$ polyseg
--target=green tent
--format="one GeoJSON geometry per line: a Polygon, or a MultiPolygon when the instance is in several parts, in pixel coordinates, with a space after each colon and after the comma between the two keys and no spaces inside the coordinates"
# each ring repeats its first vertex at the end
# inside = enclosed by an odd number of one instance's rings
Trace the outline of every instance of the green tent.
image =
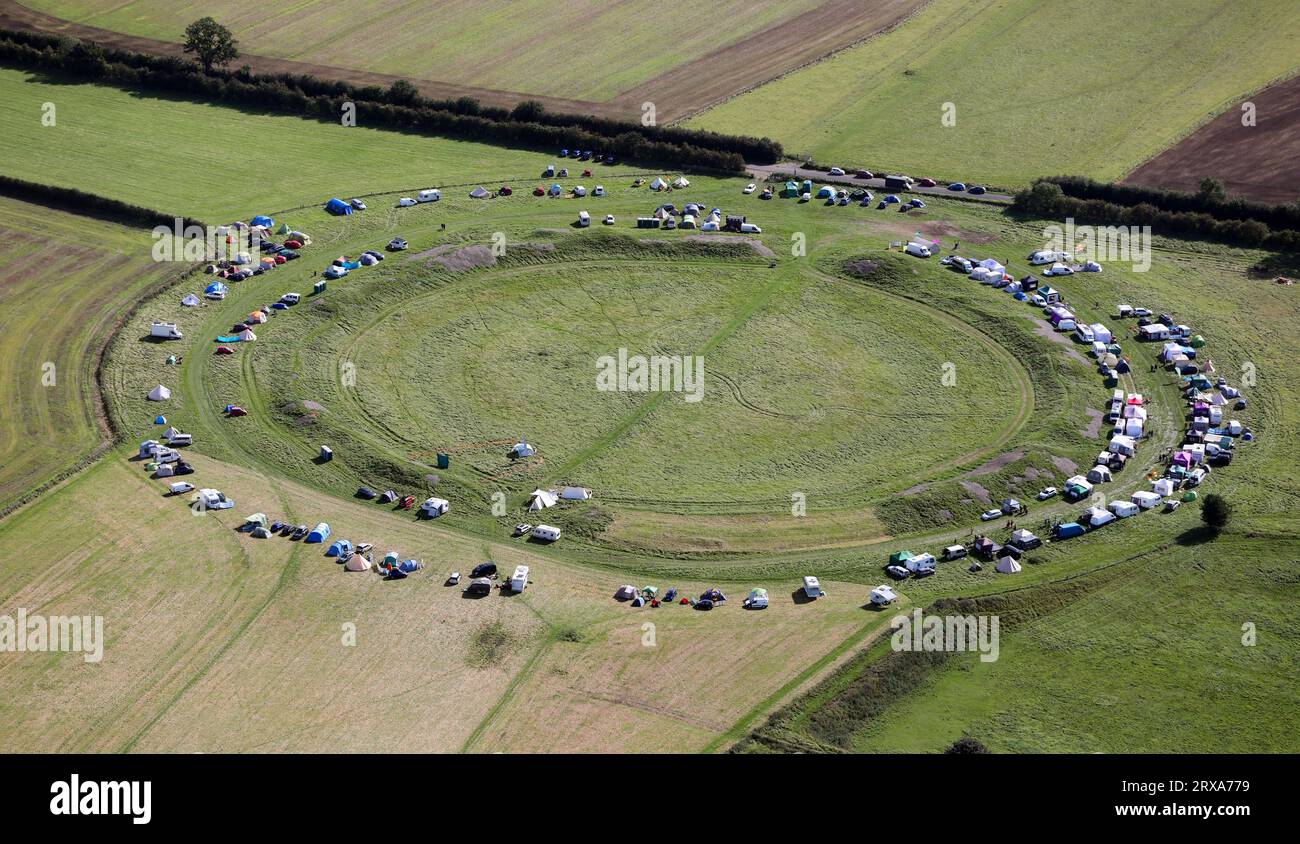
{"type": "Polygon", "coordinates": [[[912,558],[913,554],[909,551],[898,551],[891,554],[889,559],[891,564],[901,564],[912,558]]]}
{"type": "Polygon", "coordinates": [[[280,235],[284,235],[290,233],[291,229],[285,222],[281,222],[283,223],[276,229],[276,233],[280,235]]]}
{"type": "Polygon", "coordinates": [[[1198,496],[1197,492],[1193,491],[1187,491],[1182,497],[1182,501],[1187,502],[1191,502],[1197,500],[1198,496]]]}
{"type": "Polygon", "coordinates": [[[245,522],[248,523],[255,523],[263,527],[267,525],[268,519],[266,515],[262,513],[255,513],[246,517],[245,522]]]}
{"type": "Polygon", "coordinates": [[[1202,348],[1206,343],[1205,338],[1201,335],[1194,335],[1189,342],[1189,345],[1193,348],[1202,348]]]}
{"type": "Polygon", "coordinates": [[[784,188],[781,193],[782,197],[791,198],[799,196],[799,187],[797,182],[792,180],[786,182],[784,188]]]}

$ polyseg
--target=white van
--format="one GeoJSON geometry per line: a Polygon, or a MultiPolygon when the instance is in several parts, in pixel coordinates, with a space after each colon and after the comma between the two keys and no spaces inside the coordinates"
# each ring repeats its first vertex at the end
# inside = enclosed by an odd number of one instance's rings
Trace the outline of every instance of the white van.
{"type": "Polygon", "coordinates": [[[588,227],[590,224],[590,217],[588,212],[584,210],[579,213],[578,222],[579,227],[588,227]]]}
{"type": "Polygon", "coordinates": [[[176,323],[170,323],[154,322],[151,326],[150,336],[167,339],[179,339],[183,336],[176,323]]]}
{"type": "Polygon", "coordinates": [[[740,231],[743,233],[762,234],[762,229],[757,225],[752,223],[744,222],[740,224],[740,231]]]}
{"type": "Polygon", "coordinates": [[[825,596],[825,593],[821,588],[817,577],[813,576],[803,576],[803,588],[807,597],[814,599],[825,596]]]}
{"type": "Polygon", "coordinates": [[[282,296],[280,301],[289,305],[295,305],[299,303],[301,298],[299,294],[295,293],[287,293],[282,296]]]}
{"type": "Polygon", "coordinates": [[[557,540],[561,537],[561,530],[557,527],[541,524],[539,524],[532,529],[531,536],[542,541],[553,542],[557,540]]]}
{"type": "Polygon", "coordinates": [[[437,189],[430,189],[426,190],[421,190],[416,197],[419,202],[433,202],[441,200],[441,192],[437,189]]]}
{"type": "Polygon", "coordinates": [[[401,197],[398,202],[399,207],[404,207],[413,206],[417,204],[415,199],[408,197],[401,197]]]}
{"type": "Polygon", "coordinates": [[[169,484],[169,491],[173,494],[183,494],[194,490],[195,488],[193,484],[186,482],[177,482],[169,484]]]}
{"type": "Polygon", "coordinates": [[[1035,265],[1051,264],[1061,262],[1072,263],[1073,259],[1071,253],[1060,251],[1049,251],[1043,250],[1031,253],[1028,257],[1029,263],[1035,265]]]}
{"type": "Polygon", "coordinates": [[[510,587],[512,591],[518,593],[524,591],[528,583],[529,567],[524,565],[518,565],[514,571],[510,580],[510,587]]]}
{"type": "Polygon", "coordinates": [[[931,251],[929,247],[924,244],[913,241],[908,242],[905,249],[906,253],[919,257],[926,258],[931,257],[931,251]]]}

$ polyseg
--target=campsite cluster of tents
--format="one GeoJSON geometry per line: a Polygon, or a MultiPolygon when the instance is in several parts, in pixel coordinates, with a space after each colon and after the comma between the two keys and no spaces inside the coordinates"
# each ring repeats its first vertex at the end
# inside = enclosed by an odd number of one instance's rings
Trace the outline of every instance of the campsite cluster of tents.
{"type": "MultiPolygon", "coordinates": [[[[1137,490],[1128,498],[1088,507],[1076,520],[1052,525],[1053,539],[1066,539],[1163,505],[1167,511],[1199,497],[1195,490],[1213,469],[1231,462],[1236,439],[1253,440],[1253,433],[1237,420],[1225,419],[1225,406],[1234,399],[1236,411],[1246,408],[1246,400],[1223,377],[1212,382],[1206,373],[1214,371],[1212,361],[1206,361],[1204,371],[1196,359],[1204,352],[1205,340],[1189,326],[1176,323],[1171,315],[1152,316],[1149,310],[1119,304],[1118,318],[1138,317],[1136,336],[1140,340],[1165,342],[1157,357],[1158,363],[1182,379],[1189,423],[1180,446],[1171,452],[1160,477],[1151,479],[1151,490],[1137,490]]],[[[1006,290],[1018,300],[1040,307],[1055,329],[1088,346],[1106,386],[1113,389],[1105,421],[1114,426],[1109,440],[1091,468],[1066,480],[1062,494],[1068,501],[1079,501],[1092,495],[1096,484],[1110,483],[1135,455],[1142,439],[1147,436],[1148,400],[1142,394],[1118,390],[1119,376],[1131,372],[1131,365],[1111,329],[1101,322],[1089,324],[1078,318],[1066,302],[1064,294],[1029,274],[1016,282],[1003,265],[990,258],[976,263],[952,254],[942,262],[986,284],[1006,290]]],[[[1070,254],[1039,251],[1028,256],[1031,263],[1063,266],[1058,259],[1072,261],[1070,254]]],[[[1005,564],[999,557],[998,571],[1019,571],[1018,562],[1005,564]]],[[[1101,266],[1089,260],[1082,271],[1101,272],[1101,266]]],[[[1029,550],[1013,542],[1006,546],[994,546],[993,554],[1007,547],[1029,550]]]]}
{"type": "MultiPolygon", "coordinates": [[[[634,607],[650,606],[655,609],[665,604],[674,604],[691,606],[699,610],[710,610],[726,602],[726,597],[717,587],[704,590],[698,598],[693,598],[680,593],[678,588],[669,588],[661,597],[658,586],[647,585],[640,588],[630,585],[621,585],[614,593],[615,600],[627,602],[634,607]]],[[[766,589],[752,589],[750,597],[745,600],[744,605],[756,609],[768,606],[768,599],[766,589]]]]}
{"type": "Polygon", "coordinates": [[[331,542],[332,529],[329,523],[321,522],[309,530],[306,526],[280,521],[272,521],[263,513],[255,513],[246,517],[244,523],[235,530],[248,533],[255,538],[269,538],[276,535],[309,544],[322,544],[329,542],[324,556],[335,559],[346,571],[357,572],[374,570],[388,579],[404,579],[409,575],[424,568],[423,562],[415,559],[402,559],[397,551],[391,549],[377,563],[374,559],[373,544],[361,543],[355,546],[348,539],[335,539],[331,542]]]}

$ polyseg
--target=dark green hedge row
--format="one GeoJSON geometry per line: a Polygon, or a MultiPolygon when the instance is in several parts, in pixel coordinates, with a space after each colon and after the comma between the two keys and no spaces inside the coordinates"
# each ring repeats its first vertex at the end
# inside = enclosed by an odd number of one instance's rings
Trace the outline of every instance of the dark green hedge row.
{"type": "Polygon", "coordinates": [[[1252,219],[1217,219],[1209,213],[1165,210],[1151,203],[1125,205],[1098,199],[1083,199],[1067,195],[1056,181],[1039,179],[1030,188],[1016,193],[1012,206],[1014,210],[1049,219],[1074,218],[1080,222],[1103,225],[1149,225],[1156,234],[1187,236],[1214,240],[1245,247],[1258,247],[1286,251],[1300,251],[1300,232],[1295,229],[1271,229],[1262,222],[1252,219]]]}
{"type": "Polygon", "coordinates": [[[1275,230],[1300,229],[1300,202],[1272,204],[1240,198],[1217,198],[1212,195],[1098,181],[1080,176],[1053,176],[1041,180],[1059,185],[1067,196],[1082,199],[1097,199],[1121,205],[1131,206],[1145,203],[1164,211],[1205,213],[1221,220],[1256,220],[1275,230]]]}
{"type": "Polygon", "coordinates": [[[483,106],[476,99],[432,100],[420,97],[411,84],[399,82],[387,89],[377,86],[362,87],[303,75],[257,75],[243,69],[205,74],[195,63],[175,57],[158,57],[45,34],[0,30],[0,62],[13,66],[69,74],[95,82],[206,99],[266,110],[338,121],[345,101],[355,103],[358,124],[555,151],[564,148],[590,149],[639,163],[732,173],[742,172],[746,159],[766,164],[780,159],[781,147],[773,141],[670,127],[646,127],[638,123],[547,112],[538,102],[526,101],[512,110],[483,106]]]}
{"type": "MultiPolygon", "coordinates": [[[[71,188],[57,187],[0,175],[0,194],[33,203],[93,218],[126,225],[153,228],[160,225],[173,228],[177,217],[162,212],[71,188]]],[[[200,221],[189,218],[181,218],[182,227],[207,225],[200,221]]]]}

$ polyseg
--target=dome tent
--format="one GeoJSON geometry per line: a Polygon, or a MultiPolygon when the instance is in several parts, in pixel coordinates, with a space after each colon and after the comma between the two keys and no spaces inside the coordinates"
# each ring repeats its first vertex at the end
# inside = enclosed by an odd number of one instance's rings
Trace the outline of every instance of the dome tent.
{"type": "Polygon", "coordinates": [[[158,385],[150,391],[147,396],[148,400],[153,401],[163,401],[171,399],[171,393],[170,389],[162,385],[158,385]]]}
{"type": "Polygon", "coordinates": [[[269,229],[275,225],[273,219],[268,216],[263,215],[259,215],[252,218],[251,222],[252,226],[261,226],[269,229]]]}
{"type": "Polygon", "coordinates": [[[325,210],[330,213],[336,215],[351,215],[353,211],[352,207],[347,203],[337,198],[331,198],[325,205],[325,210]]]}

